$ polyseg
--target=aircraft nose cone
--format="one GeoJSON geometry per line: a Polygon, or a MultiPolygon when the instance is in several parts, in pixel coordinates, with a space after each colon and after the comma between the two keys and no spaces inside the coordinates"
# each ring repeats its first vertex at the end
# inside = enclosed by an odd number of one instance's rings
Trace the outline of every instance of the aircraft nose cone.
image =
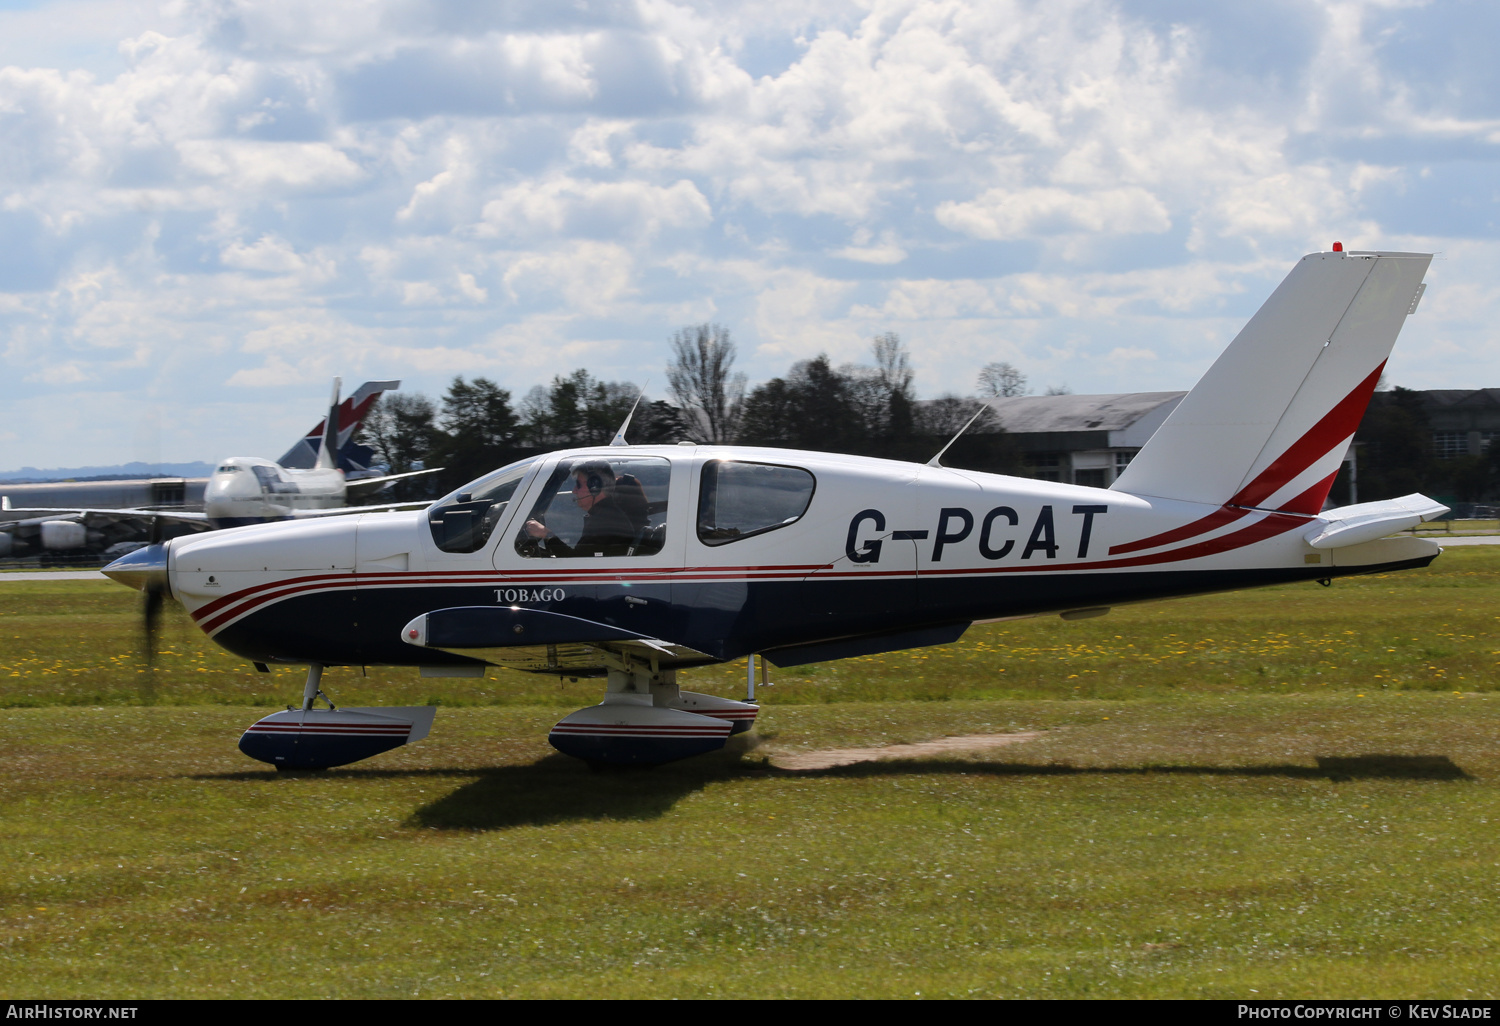
{"type": "Polygon", "coordinates": [[[104,567],[102,572],[114,581],[142,591],[150,590],[169,593],[168,570],[168,543],[158,543],[143,547],[125,555],[104,567]]]}

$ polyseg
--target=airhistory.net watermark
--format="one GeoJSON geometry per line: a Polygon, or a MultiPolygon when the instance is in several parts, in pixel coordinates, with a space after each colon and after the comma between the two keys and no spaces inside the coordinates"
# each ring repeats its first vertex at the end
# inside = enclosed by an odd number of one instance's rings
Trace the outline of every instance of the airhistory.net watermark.
{"type": "Polygon", "coordinates": [[[105,1019],[135,1019],[139,1006],[88,1003],[22,1002],[7,1003],[5,1015],[6,1020],[105,1019]]]}

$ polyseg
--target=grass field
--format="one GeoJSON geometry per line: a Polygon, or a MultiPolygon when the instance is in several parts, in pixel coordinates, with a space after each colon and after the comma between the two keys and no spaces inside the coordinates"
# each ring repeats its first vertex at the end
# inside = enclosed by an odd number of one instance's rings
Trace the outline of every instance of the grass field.
{"type": "MultiPolygon", "coordinates": [[[[918,996],[1499,997],[1500,865],[1500,696],[1493,687],[1500,594],[1500,550],[1450,550],[1430,570],[1139,607],[1081,623],[1042,619],[975,628],[960,645],[778,674],[755,733],[723,754],[646,772],[594,774],[546,747],[545,730],[563,713],[595,700],[597,688],[504,675],[485,681],[418,681],[410,672],[330,675],[340,702],[443,701],[431,739],[342,771],[279,778],[233,750],[254,706],[290,702],[301,681],[246,673],[173,620],[160,672],[146,675],[132,655],[132,595],[111,584],[0,584],[0,979],[0,993],[15,997],[322,996],[918,996]],[[1042,737],[981,756],[792,773],[766,763],[770,753],[1024,730],[1042,737]]],[[[693,675],[703,689],[733,695],[743,684],[733,667],[693,675]]]]}

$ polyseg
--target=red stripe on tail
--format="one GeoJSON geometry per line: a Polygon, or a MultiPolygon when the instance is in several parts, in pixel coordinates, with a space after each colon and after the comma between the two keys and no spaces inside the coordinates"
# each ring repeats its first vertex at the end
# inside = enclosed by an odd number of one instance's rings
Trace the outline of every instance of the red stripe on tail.
{"type": "MultiPolygon", "coordinates": [[[[1337,443],[1353,434],[1364,412],[1385,365],[1384,360],[1378,367],[1308,431],[1228,501],[1228,505],[1256,507],[1330,451],[1337,443]]],[[[1334,478],[1330,477],[1312,509],[1295,508],[1288,503],[1280,507],[1289,511],[1317,513],[1334,478]]],[[[1291,501],[1301,503],[1311,494],[1311,490],[1291,501]]]]}

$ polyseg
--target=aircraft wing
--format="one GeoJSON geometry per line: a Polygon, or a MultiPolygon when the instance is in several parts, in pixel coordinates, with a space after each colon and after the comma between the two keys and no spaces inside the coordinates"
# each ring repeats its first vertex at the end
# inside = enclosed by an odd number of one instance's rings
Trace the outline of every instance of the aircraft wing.
{"type": "Polygon", "coordinates": [[[346,481],[346,494],[353,499],[381,490],[396,480],[434,473],[446,468],[431,468],[397,474],[366,478],[357,478],[346,481]]]}
{"type": "Polygon", "coordinates": [[[468,606],[435,610],[415,618],[402,631],[403,640],[415,646],[434,649],[516,669],[545,672],[602,670],[628,655],[648,664],[654,659],[673,664],[713,661],[711,657],[694,649],[599,622],[533,608],[496,606],[468,606]]]}
{"type": "Polygon", "coordinates": [[[324,509],[294,511],[291,515],[291,519],[306,519],[376,512],[390,512],[423,509],[431,505],[433,500],[417,500],[413,501],[390,503],[380,503],[324,509]]]}
{"type": "Polygon", "coordinates": [[[28,526],[51,520],[69,520],[93,527],[105,526],[121,522],[162,520],[188,526],[195,530],[209,530],[211,526],[203,512],[171,510],[153,510],[141,508],[121,509],[49,508],[37,508],[0,509],[0,523],[28,526]]]}

